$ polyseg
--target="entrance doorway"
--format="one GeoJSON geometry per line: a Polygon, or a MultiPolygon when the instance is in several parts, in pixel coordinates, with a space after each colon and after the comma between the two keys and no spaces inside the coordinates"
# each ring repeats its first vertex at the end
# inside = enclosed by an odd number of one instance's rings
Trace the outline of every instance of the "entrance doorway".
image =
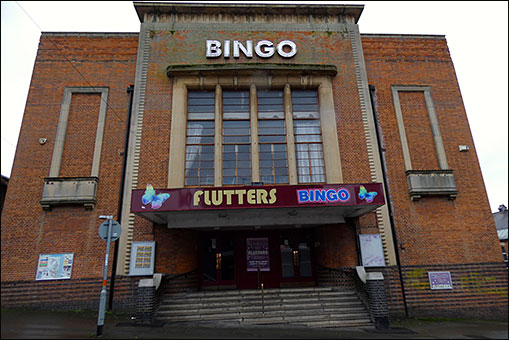
{"type": "Polygon", "coordinates": [[[200,265],[201,287],[207,289],[257,289],[262,282],[265,288],[278,288],[288,286],[315,286],[315,272],[313,254],[314,240],[312,228],[294,229],[288,229],[232,231],[203,232],[200,242],[200,265]],[[268,255],[257,256],[267,251],[268,255]],[[258,267],[257,263],[261,263],[258,267]]]}
{"type": "Polygon", "coordinates": [[[298,234],[296,235],[284,234],[280,236],[281,275],[283,281],[289,282],[297,281],[309,281],[313,276],[313,271],[311,253],[311,248],[312,246],[310,240],[298,234]]]}
{"type": "Polygon", "coordinates": [[[202,239],[201,244],[202,256],[202,271],[203,275],[202,282],[202,286],[215,286],[222,285],[227,286],[235,284],[235,263],[234,259],[235,251],[235,238],[223,236],[221,238],[214,235],[202,239]]]}

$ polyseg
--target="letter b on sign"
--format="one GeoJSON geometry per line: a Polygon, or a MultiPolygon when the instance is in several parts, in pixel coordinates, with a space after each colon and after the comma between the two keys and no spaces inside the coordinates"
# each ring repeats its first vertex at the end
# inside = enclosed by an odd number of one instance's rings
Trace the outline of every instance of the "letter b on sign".
{"type": "Polygon", "coordinates": [[[220,46],[221,48],[221,42],[217,40],[207,40],[206,43],[206,57],[211,58],[219,57],[220,56],[222,52],[220,46]]]}

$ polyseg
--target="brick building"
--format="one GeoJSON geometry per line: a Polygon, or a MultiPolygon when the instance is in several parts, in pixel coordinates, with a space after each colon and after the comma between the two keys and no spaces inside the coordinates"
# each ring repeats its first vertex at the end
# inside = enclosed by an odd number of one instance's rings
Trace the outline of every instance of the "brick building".
{"type": "Polygon", "coordinates": [[[389,316],[457,316],[507,319],[507,275],[456,76],[444,36],[360,34],[357,24],[363,5],[245,5],[134,3],[142,25],[139,33],[42,33],[2,218],[2,307],[19,306],[70,308],[95,308],[98,304],[106,244],[98,235],[99,215],[113,215],[123,229],[109,256],[109,297],[115,309],[134,310],[140,294],[139,281],[163,273],[160,290],[167,294],[182,290],[256,289],[261,281],[268,288],[331,286],[357,286],[357,266],[379,276],[389,316]]]}

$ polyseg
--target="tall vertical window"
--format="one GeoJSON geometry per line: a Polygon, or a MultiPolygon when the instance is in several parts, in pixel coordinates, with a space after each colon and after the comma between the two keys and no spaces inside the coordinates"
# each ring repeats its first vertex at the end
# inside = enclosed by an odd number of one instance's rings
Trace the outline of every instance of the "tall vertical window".
{"type": "Polygon", "coordinates": [[[208,91],[188,91],[188,110],[186,149],[185,180],[185,185],[214,185],[214,121],[214,104],[215,96],[214,92],[208,91]]]}
{"type": "Polygon", "coordinates": [[[257,91],[258,111],[258,124],[259,146],[260,170],[260,179],[264,184],[283,183],[288,183],[288,171],[287,154],[286,137],[285,120],[283,100],[283,91],[257,91]]]}
{"type": "Polygon", "coordinates": [[[322,144],[317,91],[303,90],[292,90],[293,119],[295,143],[296,149],[297,173],[299,183],[314,183],[325,182],[325,175],[322,144]]]}
{"type": "Polygon", "coordinates": [[[251,184],[251,176],[250,121],[249,91],[223,91],[223,185],[240,184],[251,184]]]}

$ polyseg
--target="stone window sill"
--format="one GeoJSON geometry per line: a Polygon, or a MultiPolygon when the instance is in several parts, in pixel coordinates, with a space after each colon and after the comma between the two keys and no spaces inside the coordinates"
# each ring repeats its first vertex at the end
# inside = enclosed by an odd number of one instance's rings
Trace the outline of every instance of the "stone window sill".
{"type": "Polygon", "coordinates": [[[44,179],[44,184],[42,198],[40,202],[44,210],[51,210],[54,206],[65,205],[82,205],[87,209],[94,209],[96,202],[96,197],[98,178],[96,177],[50,177],[44,179]]]}
{"type": "Polygon", "coordinates": [[[423,196],[448,196],[451,201],[455,199],[458,193],[453,174],[453,170],[407,170],[406,173],[410,196],[413,201],[417,201],[423,196]]]}

